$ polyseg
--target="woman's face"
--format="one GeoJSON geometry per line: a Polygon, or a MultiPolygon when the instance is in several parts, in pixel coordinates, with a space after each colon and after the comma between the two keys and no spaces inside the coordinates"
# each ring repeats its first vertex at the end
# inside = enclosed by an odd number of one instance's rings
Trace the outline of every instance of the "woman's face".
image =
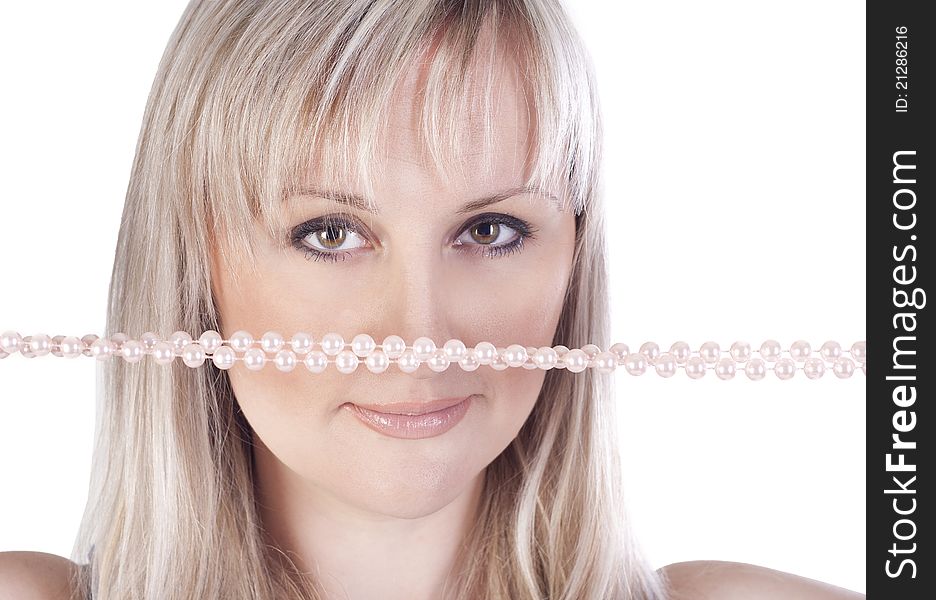
{"type": "MultiPolygon", "coordinates": [[[[281,235],[288,240],[299,225],[307,224],[290,245],[268,238],[259,226],[258,276],[248,276],[245,265],[214,263],[213,285],[226,339],[242,328],[257,338],[271,329],[289,339],[294,332],[308,332],[317,344],[326,332],[340,333],[348,343],[358,333],[369,333],[379,345],[388,334],[400,335],[409,346],[417,336],[429,337],[440,347],[453,337],[471,347],[484,340],[502,348],[514,343],[538,347],[552,345],[571,269],[575,231],[574,216],[543,195],[523,193],[463,214],[463,204],[523,185],[530,126],[513,68],[498,71],[493,174],[484,178],[481,139],[473,134],[464,159],[473,178],[463,182],[439,180],[421,155],[413,88],[421,72],[412,70],[393,101],[386,177],[375,183],[377,214],[342,206],[353,214],[343,218],[335,201],[309,195],[288,199],[281,235]],[[331,214],[343,224],[321,227],[321,219],[331,214]],[[243,273],[242,286],[234,287],[232,272],[243,273]],[[526,233],[533,233],[518,246],[517,240],[526,233]]],[[[248,371],[240,361],[228,372],[236,398],[255,433],[255,441],[310,487],[363,510],[404,517],[428,514],[451,502],[510,444],[531,412],[546,375],[541,369],[510,368],[498,372],[485,364],[470,373],[456,363],[437,373],[424,364],[409,375],[393,364],[381,374],[370,373],[363,361],[352,374],[340,374],[331,363],[321,374],[311,373],[299,359],[296,369],[284,374],[268,363],[261,371],[248,371]],[[348,403],[368,405],[472,396],[462,421],[443,434],[419,439],[400,439],[370,429],[347,408],[348,403]]],[[[309,174],[310,186],[316,187],[315,173],[309,174]]],[[[350,194],[360,190],[335,190],[350,194]]]]}

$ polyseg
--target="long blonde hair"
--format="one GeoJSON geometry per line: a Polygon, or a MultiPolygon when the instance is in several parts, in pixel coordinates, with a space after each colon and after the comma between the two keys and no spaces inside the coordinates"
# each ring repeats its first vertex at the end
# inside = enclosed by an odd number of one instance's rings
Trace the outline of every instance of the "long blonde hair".
{"type": "MultiPolygon", "coordinates": [[[[399,76],[431,47],[422,114],[422,134],[435,166],[448,174],[457,171],[459,142],[451,133],[463,113],[471,61],[494,48],[479,42],[485,30],[512,52],[521,67],[535,129],[529,185],[561,186],[577,223],[573,271],[553,343],[574,347],[609,344],[606,238],[600,195],[601,121],[591,61],[559,0],[213,0],[192,0],[171,35],[147,102],[122,216],[107,309],[107,334],[127,334],[222,331],[211,285],[210,250],[254,255],[251,227],[258,219],[272,231],[283,196],[301,185],[301,172],[314,162],[327,174],[359,175],[369,198],[380,133],[387,128],[386,105],[399,76]]],[[[99,364],[99,396],[89,497],[71,558],[85,565],[74,584],[99,600],[202,598],[323,598],[314,580],[298,573],[277,549],[266,543],[255,505],[250,427],[237,405],[227,374],[207,362],[201,369],[113,359],[99,364]]],[[[531,415],[509,447],[487,467],[480,513],[447,584],[448,597],[458,600],[664,599],[663,581],[638,552],[624,509],[614,398],[610,377],[550,369],[531,415]]],[[[487,81],[486,109],[497,91],[487,81]]]]}

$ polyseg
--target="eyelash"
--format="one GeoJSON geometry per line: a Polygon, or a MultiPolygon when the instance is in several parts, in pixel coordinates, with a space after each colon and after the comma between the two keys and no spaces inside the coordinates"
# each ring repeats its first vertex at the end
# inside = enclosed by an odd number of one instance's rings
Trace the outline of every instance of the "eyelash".
{"type": "MultiPolygon", "coordinates": [[[[461,232],[467,231],[480,224],[489,224],[506,225],[517,232],[517,237],[514,241],[496,246],[481,244],[464,244],[482,247],[480,251],[473,251],[475,254],[495,258],[521,252],[527,239],[536,239],[535,233],[539,230],[533,228],[523,220],[504,214],[487,213],[480,216],[461,232]]],[[[326,252],[306,245],[302,241],[311,234],[320,232],[327,228],[339,228],[357,232],[353,224],[342,217],[325,216],[321,218],[310,220],[296,227],[291,236],[292,245],[303,253],[308,260],[337,262],[341,256],[343,261],[351,257],[353,253],[349,251],[326,252]]]]}

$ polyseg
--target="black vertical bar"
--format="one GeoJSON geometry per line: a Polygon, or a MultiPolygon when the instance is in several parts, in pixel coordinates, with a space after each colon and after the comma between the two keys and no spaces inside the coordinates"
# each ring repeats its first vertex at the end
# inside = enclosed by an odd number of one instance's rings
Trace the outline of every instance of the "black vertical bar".
{"type": "Polygon", "coordinates": [[[927,407],[934,402],[932,380],[934,369],[926,295],[936,263],[931,257],[934,211],[926,210],[933,201],[933,113],[936,107],[932,90],[934,71],[933,47],[936,21],[923,19],[924,2],[870,0],[867,6],[866,38],[867,132],[866,165],[867,197],[867,338],[871,357],[867,365],[867,590],[868,598],[907,600],[936,598],[936,567],[933,563],[932,496],[922,490],[932,489],[932,468],[922,455],[933,456],[934,411],[927,407]]]}

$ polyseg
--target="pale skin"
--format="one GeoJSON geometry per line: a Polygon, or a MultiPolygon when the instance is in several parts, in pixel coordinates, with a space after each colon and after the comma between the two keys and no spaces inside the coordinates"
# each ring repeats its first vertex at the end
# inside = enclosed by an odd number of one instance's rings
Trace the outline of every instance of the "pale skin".
{"type": "MultiPolygon", "coordinates": [[[[300,368],[289,374],[270,369],[250,373],[240,363],[229,372],[237,400],[255,432],[256,482],[262,522],[272,542],[302,570],[314,573],[333,599],[437,600],[459,544],[476,513],[484,470],[509,444],[530,414],[546,373],[541,370],[480,368],[472,373],[455,367],[436,374],[423,365],[412,375],[394,369],[375,376],[361,366],[352,376],[337,374],[332,367],[315,376],[300,368]],[[347,402],[378,403],[466,395],[477,394],[464,420],[442,436],[420,440],[392,439],[367,428],[340,405],[347,402]]],[[[227,337],[239,328],[250,332],[368,332],[378,340],[395,333],[409,342],[421,334],[442,342],[453,337],[472,345],[480,341],[535,346],[551,345],[571,270],[575,228],[573,213],[557,209],[544,197],[521,194],[464,215],[457,212],[466,202],[523,185],[530,128],[514,70],[499,67],[493,175],[461,182],[441,179],[427,166],[419,145],[413,95],[423,75],[419,67],[410,70],[391,105],[394,135],[388,139],[388,176],[375,183],[379,216],[350,208],[356,218],[337,252],[350,252],[335,262],[306,260],[301,250],[267,238],[260,245],[260,278],[246,279],[250,285],[233,286],[230,273],[245,266],[213,260],[214,288],[227,337]],[[516,239],[519,231],[504,223],[497,238],[487,241],[491,221],[476,217],[491,213],[508,216],[535,229],[535,239],[525,239],[521,251],[492,258],[481,253],[516,239]]],[[[864,597],[833,586],[758,566],[715,561],[677,562],[660,570],[673,581],[674,599],[777,599],[828,600],[864,597]]],[[[74,563],[62,557],[38,552],[0,552],[0,598],[69,599],[66,582],[74,563]]],[[[335,211],[335,202],[309,196],[290,199],[283,231],[335,211]]],[[[482,162],[481,140],[470,136],[464,160],[482,162]]],[[[308,235],[303,241],[320,251],[327,240],[308,235]]]]}

